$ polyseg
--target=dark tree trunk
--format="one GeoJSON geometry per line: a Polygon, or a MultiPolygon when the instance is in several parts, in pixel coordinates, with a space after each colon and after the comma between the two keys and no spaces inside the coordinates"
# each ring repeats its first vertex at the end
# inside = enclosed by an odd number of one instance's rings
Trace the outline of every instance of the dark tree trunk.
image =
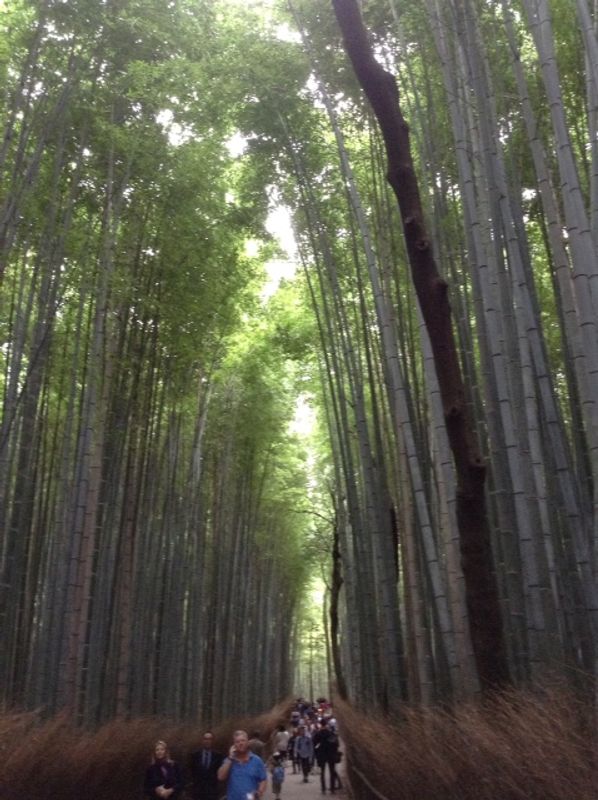
{"type": "Polygon", "coordinates": [[[345,701],[348,696],[346,682],[344,676],[340,651],[339,628],[339,598],[343,581],[342,573],[340,543],[339,520],[337,512],[333,533],[331,589],[330,607],[331,649],[338,694],[345,701]]]}
{"type": "Polygon", "coordinates": [[[419,189],[411,155],[408,128],[400,109],[396,80],[375,60],[356,0],[332,0],[347,51],[358,79],[375,112],[384,139],[388,161],[387,178],[398,201],[413,280],[431,342],[444,410],[448,434],[458,476],[457,509],[461,553],[472,642],[481,685],[486,690],[509,684],[509,674],[497,588],[494,573],[484,491],[486,468],[478,448],[472,422],[468,414],[464,387],[452,323],[446,283],[438,272],[425,227],[419,189]]]}

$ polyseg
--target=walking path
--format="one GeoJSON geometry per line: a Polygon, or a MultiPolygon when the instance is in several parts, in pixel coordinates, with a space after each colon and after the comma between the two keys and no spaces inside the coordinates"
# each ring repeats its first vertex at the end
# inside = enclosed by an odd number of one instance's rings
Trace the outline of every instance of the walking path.
{"type": "MultiPolygon", "coordinates": [[[[309,776],[307,784],[303,783],[303,774],[293,774],[291,765],[287,764],[285,770],[285,780],[282,786],[281,800],[321,800],[325,797],[329,797],[333,798],[337,797],[346,800],[346,794],[344,790],[337,789],[335,793],[331,796],[328,790],[324,796],[321,792],[320,771],[316,765],[309,776]]],[[[271,777],[269,774],[268,779],[268,788],[264,796],[266,800],[273,800],[274,796],[271,789],[271,777]]],[[[344,783],[345,780],[343,764],[341,764],[336,767],[344,783]]],[[[328,773],[326,779],[328,783],[328,773]]]]}

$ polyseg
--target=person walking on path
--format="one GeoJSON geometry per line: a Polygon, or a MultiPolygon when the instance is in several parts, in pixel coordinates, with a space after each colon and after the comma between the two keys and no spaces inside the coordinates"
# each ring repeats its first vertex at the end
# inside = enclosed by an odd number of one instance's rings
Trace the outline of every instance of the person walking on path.
{"type": "Polygon", "coordinates": [[[272,757],[270,764],[272,779],[272,791],[275,796],[275,800],[280,800],[280,796],[282,789],[282,785],[285,778],[285,771],[283,758],[283,754],[279,752],[275,752],[272,757]]]}
{"type": "Polygon", "coordinates": [[[234,743],[231,747],[228,756],[223,762],[217,773],[219,781],[227,781],[227,800],[246,800],[250,797],[259,800],[264,794],[267,784],[267,775],[265,765],[261,758],[250,751],[248,735],[245,731],[238,730],[234,734],[233,739],[234,743]]]}
{"type": "Polygon", "coordinates": [[[295,757],[295,753],[294,746],[297,736],[296,732],[294,730],[289,739],[287,752],[287,756],[291,763],[292,767],[292,773],[295,774],[300,771],[298,759],[295,757]]]}
{"type": "Polygon", "coordinates": [[[306,732],[306,727],[303,725],[299,727],[299,732],[295,741],[294,750],[295,758],[300,759],[303,776],[303,782],[307,783],[314,757],[313,742],[311,738],[306,732]]]}
{"type": "Polygon", "coordinates": [[[144,796],[151,798],[160,798],[164,800],[177,800],[181,795],[184,785],[183,777],[179,765],[170,758],[169,750],[166,742],[159,740],[155,745],[150,765],[146,771],[144,785],[144,796]]]}
{"type": "Polygon", "coordinates": [[[329,729],[327,720],[323,719],[319,730],[314,734],[313,741],[315,756],[320,769],[321,789],[324,794],[326,790],[325,772],[328,765],[329,775],[329,788],[331,793],[335,792],[338,777],[336,771],[336,764],[338,760],[338,753],[339,747],[338,738],[335,732],[329,729]]]}
{"type": "Polygon", "coordinates": [[[251,737],[249,740],[248,746],[252,753],[260,757],[262,761],[266,761],[265,757],[265,753],[266,743],[260,739],[260,731],[255,731],[251,733],[251,737]]]}
{"type": "Polygon", "coordinates": [[[191,754],[190,761],[190,770],[192,778],[192,800],[218,800],[218,771],[224,759],[222,754],[213,751],[213,735],[211,731],[206,731],[203,736],[201,749],[191,754]]]}
{"type": "Polygon", "coordinates": [[[273,751],[280,754],[283,762],[285,761],[290,735],[284,725],[280,724],[272,737],[273,751]]]}

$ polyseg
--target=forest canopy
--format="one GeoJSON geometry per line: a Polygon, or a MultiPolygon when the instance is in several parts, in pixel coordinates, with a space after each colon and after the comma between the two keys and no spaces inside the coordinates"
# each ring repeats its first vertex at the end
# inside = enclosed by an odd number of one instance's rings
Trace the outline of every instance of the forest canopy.
{"type": "Polygon", "coordinates": [[[496,682],[524,686],[564,673],[574,683],[593,684],[598,666],[598,51],[593,5],[584,0],[367,0],[240,2],[221,0],[14,0],[0,5],[0,531],[0,685],[6,706],[69,711],[91,724],[119,715],[159,713],[210,720],[262,709],[315,681],[367,706],[389,710],[404,702],[428,704],[470,698],[494,683],[479,654],[505,662],[496,682]],[[401,106],[403,143],[388,134],[350,48],[359,19],[378,81],[401,106]],[[442,354],[433,330],[441,312],[460,382],[450,403],[442,354]],[[417,212],[405,214],[392,163],[418,194],[417,212]],[[438,271],[425,289],[412,259],[428,253],[438,271]],[[466,420],[472,448],[460,461],[454,419],[466,420]],[[473,494],[463,476],[475,474],[484,511],[473,519],[473,494]],[[479,603],[491,592],[497,602],[492,620],[479,603]],[[435,292],[449,302],[430,313],[426,299],[435,292]]]}

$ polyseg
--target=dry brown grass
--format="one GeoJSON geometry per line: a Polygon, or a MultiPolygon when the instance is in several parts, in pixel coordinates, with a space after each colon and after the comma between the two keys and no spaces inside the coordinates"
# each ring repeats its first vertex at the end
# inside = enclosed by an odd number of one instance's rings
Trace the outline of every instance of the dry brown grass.
{"type": "MultiPolygon", "coordinates": [[[[340,703],[336,706],[347,753],[350,778],[352,764],[365,776],[378,793],[391,800],[596,800],[598,793],[597,754],[593,710],[566,691],[555,690],[536,694],[519,692],[508,693],[485,704],[466,704],[451,713],[440,710],[407,710],[400,722],[392,723],[369,716],[365,718],[347,704],[340,703]]],[[[357,775],[352,776],[355,797],[363,800],[376,797],[357,775]]]]}
{"type": "MultiPolygon", "coordinates": [[[[169,743],[173,757],[185,766],[189,753],[200,747],[201,725],[181,724],[154,718],[112,721],[95,731],[84,731],[72,725],[66,717],[57,717],[49,721],[41,722],[36,714],[0,714],[0,800],[129,800],[142,797],[143,776],[156,740],[163,739],[169,743]]],[[[269,738],[276,725],[288,718],[289,703],[285,701],[260,717],[235,719],[214,727],[215,749],[225,753],[230,745],[232,733],[235,729],[259,730],[263,738],[269,738]]]]}

